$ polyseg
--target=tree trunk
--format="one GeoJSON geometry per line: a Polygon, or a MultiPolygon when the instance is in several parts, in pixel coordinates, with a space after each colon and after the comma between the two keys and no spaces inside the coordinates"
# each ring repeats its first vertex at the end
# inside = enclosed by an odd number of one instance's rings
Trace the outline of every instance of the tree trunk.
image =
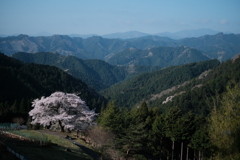
{"type": "Polygon", "coordinates": [[[161,160],[162,154],[162,138],[161,136],[160,143],[160,160],[161,160]]]}
{"type": "Polygon", "coordinates": [[[172,160],[174,159],[174,141],[172,141],[172,160]]]}
{"type": "Polygon", "coordinates": [[[61,129],[61,132],[64,132],[64,127],[62,125],[61,121],[59,119],[58,123],[59,121],[59,125],[61,129]]]}
{"type": "Polygon", "coordinates": [[[187,151],[186,156],[186,160],[188,160],[188,156],[189,148],[187,145],[187,151]]]}
{"type": "Polygon", "coordinates": [[[181,155],[180,160],[182,160],[183,154],[183,142],[181,142],[181,155]]]}
{"type": "Polygon", "coordinates": [[[126,156],[126,160],[128,159],[128,156],[131,149],[127,149],[126,156]]]}
{"type": "Polygon", "coordinates": [[[199,160],[201,160],[201,151],[199,149],[199,160]]]}
{"type": "Polygon", "coordinates": [[[194,156],[193,160],[195,160],[195,149],[194,152],[194,156]]]}

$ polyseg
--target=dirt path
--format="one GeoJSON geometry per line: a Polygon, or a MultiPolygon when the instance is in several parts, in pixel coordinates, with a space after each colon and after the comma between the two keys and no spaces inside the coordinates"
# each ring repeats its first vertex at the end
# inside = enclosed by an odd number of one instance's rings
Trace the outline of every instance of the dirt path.
{"type": "Polygon", "coordinates": [[[65,136],[66,138],[67,132],[66,134],[59,132],[50,131],[46,130],[39,130],[39,132],[48,134],[60,137],[67,140],[71,142],[77,146],[83,151],[90,156],[95,160],[99,160],[100,156],[94,151],[88,147],[80,143],[70,139],[66,139],[65,136]]]}

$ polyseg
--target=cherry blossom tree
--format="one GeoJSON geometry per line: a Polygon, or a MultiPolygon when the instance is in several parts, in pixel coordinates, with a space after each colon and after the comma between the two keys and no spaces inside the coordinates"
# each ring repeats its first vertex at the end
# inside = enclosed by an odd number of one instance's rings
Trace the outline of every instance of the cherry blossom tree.
{"type": "Polygon", "coordinates": [[[94,110],[90,110],[88,106],[86,104],[80,97],[75,94],[66,93],[60,92],[54,92],[56,93],[52,93],[49,97],[41,97],[41,99],[35,99],[32,103],[32,107],[34,107],[29,113],[29,114],[32,118],[32,120],[31,124],[38,124],[38,123],[44,126],[50,126],[58,124],[61,129],[62,133],[65,130],[83,129],[90,125],[94,124],[93,120],[94,121],[97,115],[94,110]]]}

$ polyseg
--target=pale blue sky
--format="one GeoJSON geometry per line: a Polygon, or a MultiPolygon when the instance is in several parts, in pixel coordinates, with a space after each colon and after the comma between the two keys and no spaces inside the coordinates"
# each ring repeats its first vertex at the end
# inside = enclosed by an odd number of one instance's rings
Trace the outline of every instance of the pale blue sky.
{"type": "Polygon", "coordinates": [[[47,32],[53,34],[96,34],[101,35],[110,33],[132,31],[138,31],[147,33],[176,32],[182,30],[191,29],[208,28],[218,31],[227,32],[240,33],[240,0],[0,0],[0,34],[4,34],[8,35],[13,34],[36,34],[40,32],[47,32]]]}

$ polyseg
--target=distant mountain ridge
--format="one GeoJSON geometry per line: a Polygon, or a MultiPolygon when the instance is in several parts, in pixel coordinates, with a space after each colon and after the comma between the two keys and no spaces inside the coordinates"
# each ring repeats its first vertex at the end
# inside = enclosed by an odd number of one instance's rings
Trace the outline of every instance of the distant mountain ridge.
{"type": "Polygon", "coordinates": [[[207,35],[213,35],[219,33],[220,33],[220,31],[216,31],[211,29],[202,28],[200,29],[182,30],[183,31],[173,32],[165,32],[153,34],[145,33],[140,32],[136,31],[121,32],[108,34],[102,35],[101,36],[101,37],[106,38],[111,38],[127,39],[138,38],[151,35],[152,36],[157,36],[166,37],[174,39],[179,39],[195,37],[199,37],[207,35]]]}
{"type": "MultiPolygon", "coordinates": [[[[67,34],[71,37],[75,37],[88,38],[94,36],[100,36],[104,38],[117,39],[126,39],[139,38],[145,36],[151,35],[154,36],[154,35],[171,38],[174,39],[179,39],[193,37],[198,37],[206,35],[213,35],[218,33],[221,31],[217,31],[210,29],[205,28],[201,28],[199,29],[195,29],[183,30],[176,32],[164,32],[152,34],[135,31],[120,32],[105,34],[101,35],[95,34],[76,34],[78,33],[67,34]]],[[[38,36],[50,36],[55,35],[43,31],[36,34],[30,35],[35,37],[38,36]]],[[[0,38],[1,37],[13,36],[13,35],[0,34],[0,38]]],[[[14,34],[14,36],[17,36],[17,34],[14,34]]]]}
{"type": "Polygon", "coordinates": [[[226,34],[221,33],[214,35],[208,35],[200,37],[194,38],[187,38],[178,40],[174,40],[169,38],[156,36],[147,36],[143,37],[124,40],[122,39],[111,39],[103,38],[98,36],[90,37],[85,39],[78,37],[70,37],[66,35],[55,35],[47,37],[30,37],[26,35],[22,35],[2,38],[0,38],[0,51],[8,55],[18,52],[24,52],[33,53],[42,51],[47,52],[57,52],[62,55],[72,55],[82,59],[97,59],[106,60],[113,55],[117,53],[126,49],[133,48],[144,50],[150,48],[162,46],[163,47],[172,47],[185,46],[195,48],[204,52],[207,56],[224,61],[231,58],[236,54],[240,53],[240,34],[226,34]]]}
{"type": "Polygon", "coordinates": [[[132,48],[124,50],[114,55],[107,60],[108,63],[116,65],[137,65],[154,66],[167,67],[176,65],[180,65],[195,62],[209,60],[210,58],[204,55],[201,51],[191,48],[184,46],[180,46],[182,47],[162,47],[150,48],[145,50],[141,50],[132,48]]]}
{"type": "Polygon", "coordinates": [[[113,38],[122,39],[127,39],[138,38],[146,36],[151,35],[151,34],[139,32],[137,31],[131,31],[127,32],[122,32],[121,34],[121,32],[109,34],[102,35],[101,37],[106,38],[115,39],[113,38]]]}
{"type": "Polygon", "coordinates": [[[203,29],[188,30],[184,30],[172,33],[168,32],[165,32],[156,34],[156,35],[164,37],[168,37],[174,39],[181,39],[186,38],[199,37],[207,35],[214,35],[221,32],[217,31],[216,31],[209,29],[201,28],[203,29]]]}

